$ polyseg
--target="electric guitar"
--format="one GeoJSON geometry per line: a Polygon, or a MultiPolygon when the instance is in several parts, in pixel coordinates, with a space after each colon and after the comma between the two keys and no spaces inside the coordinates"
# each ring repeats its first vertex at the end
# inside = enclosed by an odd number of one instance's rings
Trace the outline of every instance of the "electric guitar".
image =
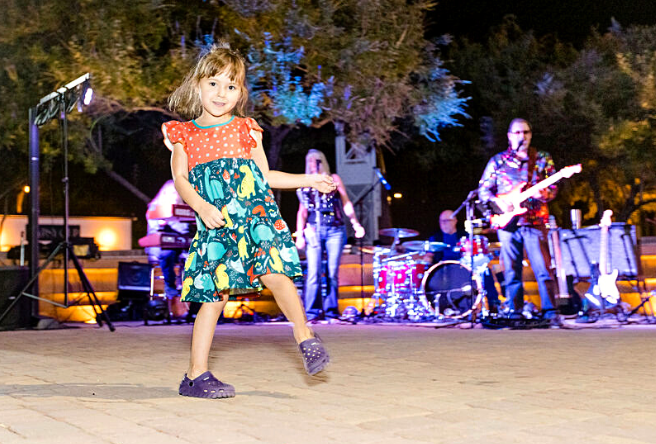
{"type": "Polygon", "coordinates": [[[549,227],[553,251],[555,267],[557,288],[556,304],[561,314],[568,315],[576,314],[581,309],[581,299],[577,292],[574,290],[573,279],[571,276],[567,276],[563,263],[558,227],[554,215],[549,215],[549,227]]]}
{"type": "Polygon", "coordinates": [[[541,190],[545,189],[563,178],[568,178],[575,174],[580,173],[582,169],[581,163],[565,167],[553,175],[543,180],[523,191],[521,190],[526,186],[526,182],[520,183],[509,192],[497,195],[497,198],[507,203],[512,205],[512,210],[504,213],[493,215],[490,218],[491,227],[497,229],[506,227],[512,220],[513,218],[526,212],[527,208],[520,207],[522,203],[533,196],[541,190]]]}
{"type": "Polygon", "coordinates": [[[585,297],[598,308],[606,308],[614,306],[618,304],[620,300],[620,294],[616,282],[618,275],[618,270],[616,269],[611,272],[608,271],[609,264],[608,260],[609,234],[609,228],[611,224],[612,210],[606,210],[603,214],[600,224],[600,256],[598,270],[593,270],[589,289],[586,293],[585,297]]]}

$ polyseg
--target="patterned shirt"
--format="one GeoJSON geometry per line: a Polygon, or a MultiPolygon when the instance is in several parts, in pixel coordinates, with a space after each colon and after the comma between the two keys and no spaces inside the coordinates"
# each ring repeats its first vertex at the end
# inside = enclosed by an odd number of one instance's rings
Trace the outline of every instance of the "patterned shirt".
{"type": "MultiPolygon", "coordinates": [[[[510,192],[521,183],[528,183],[527,188],[556,173],[555,166],[552,157],[546,152],[538,150],[530,182],[528,178],[528,167],[529,159],[519,159],[513,150],[509,149],[492,157],[488,163],[479,184],[479,198],[484,202],[488,202],[494,197],[510,192]]],[[[547,224],[549,215],[547,202],[555,198],[558,187],[554,184],[547,188],[548,194],[547,199],[540,199],[530,198],[523,203],[523,207],[528,208],[527,212],[518,218],[518,225],[529,226],[539,226],[547,224]]]]}

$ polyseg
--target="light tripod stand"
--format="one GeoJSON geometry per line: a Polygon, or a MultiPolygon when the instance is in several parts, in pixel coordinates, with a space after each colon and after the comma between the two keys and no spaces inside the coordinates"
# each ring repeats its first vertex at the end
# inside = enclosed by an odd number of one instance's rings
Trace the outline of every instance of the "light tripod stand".
{"type": "Polygon", "coordinates": [[[69,290],[68,286],[69,268],[69,261],[72,261],[95,315],[96,321],[100,328],[105,321],[111,332],[115,329],[103,308],[73,249],[70,239],[69,224],[69,186],[68,163],[68,123],[67,114],[82,102],[88,106],[92,92],[89,83],[91,75],[87,73],[54,92],[42,98],[37,106],[29,109],[30,161],[30,187],[32,192],[30,215],[30,279],[8,307],[0,316],[0,323],[24,296],[63,308],[79,305],[79,300],[74,304],[69,304],[69,290]],[[63,154],[63,164],[64,168],[62,181],[64,190],[63,238],[49,255],[44,263],[39,268],[39,237],[38,230],[39,208],[39,154],[38,127],[46,123],[59,114],[63,154]],[[38,284],[39,276],[57,256],[60,252],[63,253],[64,283],[64,304],[52,300],[39,297],[38,284]]]}

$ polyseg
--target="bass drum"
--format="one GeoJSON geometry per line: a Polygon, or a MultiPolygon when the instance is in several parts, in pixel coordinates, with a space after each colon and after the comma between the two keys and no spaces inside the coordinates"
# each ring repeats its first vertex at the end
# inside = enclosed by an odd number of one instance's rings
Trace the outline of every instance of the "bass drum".
{"type": "Polygon", "coordinates": [[[474,274],[474,283],[477,290],[472,299],[471,269],[458,261],[443,261],[434,265],[426,272],[422,281],[422,287],[427,299],[433,308],[436,316],[441,316],[456,319],[462,318],[471,314],[472,310],[480,306],[483,292],[480,277],[474,274]]]}

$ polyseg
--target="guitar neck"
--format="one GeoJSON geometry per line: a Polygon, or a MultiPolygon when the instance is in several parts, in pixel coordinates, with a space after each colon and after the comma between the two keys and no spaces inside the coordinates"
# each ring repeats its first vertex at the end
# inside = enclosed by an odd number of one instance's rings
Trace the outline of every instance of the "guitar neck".
{"type": "Polygon", "coordinates": [[[563,176],[562,171],[561,171],[541,181],[519,194],[517,201],[522,202],[533,196],[536,192],[546,188],[552,185],[560,180],[563,176]]]}
{"type": "Polygon", "coordinates": [[[601,275],[605,275],[609,274],[608,263],[608,239],[609,227],[606,225],[602,225],[600,233],[600,252],[599,269],[601,275]]]}

